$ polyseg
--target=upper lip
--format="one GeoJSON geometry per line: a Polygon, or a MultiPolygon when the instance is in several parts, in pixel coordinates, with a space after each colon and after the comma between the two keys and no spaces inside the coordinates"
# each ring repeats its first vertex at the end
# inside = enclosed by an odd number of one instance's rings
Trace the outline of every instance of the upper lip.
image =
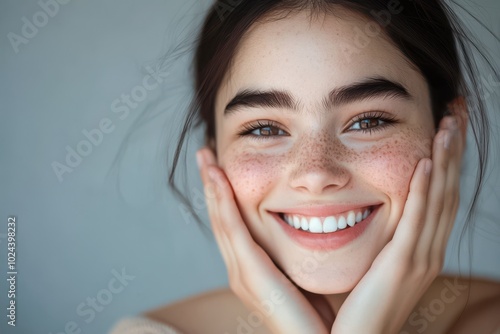
{"type": "Polygon", "coordinates": [[[280,209],[272,210],[274,212],[286,214],[293,214],[307,216],[323,217],[332,216],[348,212],[348,211],[368,208],[377,206],[381,203],[358,203],[356,204],[343,204],[321,205],[308,205],[296,206],[289,208],[284,208],[280,209]]]}

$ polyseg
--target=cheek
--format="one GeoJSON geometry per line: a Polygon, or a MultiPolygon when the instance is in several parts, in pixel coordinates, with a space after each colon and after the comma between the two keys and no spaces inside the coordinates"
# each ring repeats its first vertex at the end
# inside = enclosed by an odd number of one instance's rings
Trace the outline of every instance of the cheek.
{"type": "Polygon", "coordinates": [[[360,173],[369,181],[371,185],[383,190],[388,195],[403,199],[406,199],[409,189],[410,182],[417,164],[421,158],[431,157],[432,137],[422,135],[422,132],[415,131],[393,136],[391,140],[377,146],[373,146],[363,154],[365,163],[363,169],[360,173]]]}
{"type": "Polygon", "coordinates": [[[224,153],[224,161],[221,162],[221,166],[224,170],[232,186],[236,197],[240,203],[244,203],[246,207],[250,203],[256,204],[263,198],[268,191],[273,181],[277,180],[282,170],[282,164],[280,164],[280,157],[275,155],[266,155],[250,151],[233,150],[224,153]]]}

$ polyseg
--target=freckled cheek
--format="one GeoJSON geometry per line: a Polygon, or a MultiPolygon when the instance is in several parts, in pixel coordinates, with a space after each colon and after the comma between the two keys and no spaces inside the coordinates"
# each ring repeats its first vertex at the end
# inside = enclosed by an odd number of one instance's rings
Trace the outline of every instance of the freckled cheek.
{"type": "Polygon", "coordinates": [[[431,148],[430,140],[420,140],[413,143],[386,145],[379,148],[364,153],[364,163],[360,164],[361,168],[360,172],[372,186],[382,190],[394,200],[405,200],[409,190],[409,185],[417,164],[419,160],[425,157],[430,157],[431,148]]]}
{"type": "Polygon", "coordinates": [[[223,168],[232,186],[236,197],[240,204],[245,208],[251,207],[255,208],[264,198],[268,194],[272,187],[274,182],[279,179],[279,175],[281,168],[279,161],[275,156],[272,157],[259,154],[244,154],[242,155],[232,155],[224,158],[223,168]]]}

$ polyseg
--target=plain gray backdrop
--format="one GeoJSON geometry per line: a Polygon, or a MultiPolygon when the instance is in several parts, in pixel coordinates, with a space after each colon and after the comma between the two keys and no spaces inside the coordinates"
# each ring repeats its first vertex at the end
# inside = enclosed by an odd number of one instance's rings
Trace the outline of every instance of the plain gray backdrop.
{"type": "MultiPolygon", "coordinates": [[[[68,1],[57,8],[42,6],[53,1],[19,1],[7,0],[0,3],[0,157],[0,269],[0,333],[61,333],[75,325],[84,333],[102,333],[108,331],[117,320],[207,290],[227,285],[225,268],[213,238],[205,236],[166,186],[166,158],[170,158],[191,93],[189,77],[189,49],[173,49],[179,43],[192,37],[211,1],[151,0],[68,1]],[[16,327],[7,326],[7,218],[16,215],[17,225],[16,327]],[[66,158],[71,150],[84,152],[85,156],[68,158],[73,166],[58,176],[53,167],[67,165],[66,158]],[[167,60],[164,66],[157,66],[160,56],[177,52],[186,56],[167,60]],[[153,80],[143,83],[150,71],[159,71],[157,87],[152,88],[153,80]],[[93,298],[97,304],[94,309],[90,306],[93,298]],[[86,139],[94,133],[93,143],[86,139]],[[93,130],[99,128],[102,138],[93,130]],[[38,27],[28,27],[36,21],[38,27]],[[113,164],[118,153],[121,158],[113,164]]],[[[500,179],[495,171],[499,165],[499,99],[500,83],[491,80],[491,74],[486,68],[480,77],[489,94],[484,96],[485,102],[495,113],[492,117],[493,141],[490,155],[492,164],[479,205],[479,212],[471,259],[473,275],[500,280],[500,224],[497,209],[500,203],[500,179]]],[[[195,210],[207,221],[201,183],[195,163],[194,154],[201,144],[202,135],[199,131],[191,134],[187,155],[188,192],[195,202],[195,210]]],[[[472,10],[484,24],[500,35],[500,3],[496,0],[481,0],[472,10]]],[[[469,201],[475,175],[475,152],[469,139],[462,180],[462,202],[469,201]]],[[[458,273],[458,240],[465,207],[461,205],[456,226],[449,243],[445,272],[458,273]]],[[[488,48],[496,64],[500,64],[500,46],[483,28],[472,22],[471,26],[488,48]]],[[[462,258],[462,271],[467,271],[469,259],[465,254],[462,258]]]]}

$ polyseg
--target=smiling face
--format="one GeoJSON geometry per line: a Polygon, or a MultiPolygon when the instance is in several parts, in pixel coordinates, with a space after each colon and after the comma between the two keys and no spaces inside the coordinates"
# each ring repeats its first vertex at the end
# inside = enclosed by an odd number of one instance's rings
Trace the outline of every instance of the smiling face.
{"type": "Polygon", "coordinates": [[[362,49],[357,47],[361,32],[367,29],[368,21],[355,14],[339,9],[340,15],[328,15],[311,18],[308,12],[300,12],[279,20],[271,20],[254,24],[241,41],[231,66],[217,94],[215,107],[217,160],[232,185],[238,207],[253,237],[292,280],[306,290],[323,294],[349,292],[362,277],[378,254],[391,238],[402,214],[413,172],[420,159],[431,155],[432,138],[435,134],[428,88],[424,78],[382,34],[361,36],[370,42],[362,49]],[[367,209],[369,216],[352,227],[343,228],[342,216],[348,221],[354,217],[360,220],[367,209]],[[292,212],[291,225],[296,221],[298,229],[285,223],[283,214],[292,212]],[[335,233],[311,233],[335,229],[335,233]],[[304,232],[303,217],[307,223],[304,232]]]}

